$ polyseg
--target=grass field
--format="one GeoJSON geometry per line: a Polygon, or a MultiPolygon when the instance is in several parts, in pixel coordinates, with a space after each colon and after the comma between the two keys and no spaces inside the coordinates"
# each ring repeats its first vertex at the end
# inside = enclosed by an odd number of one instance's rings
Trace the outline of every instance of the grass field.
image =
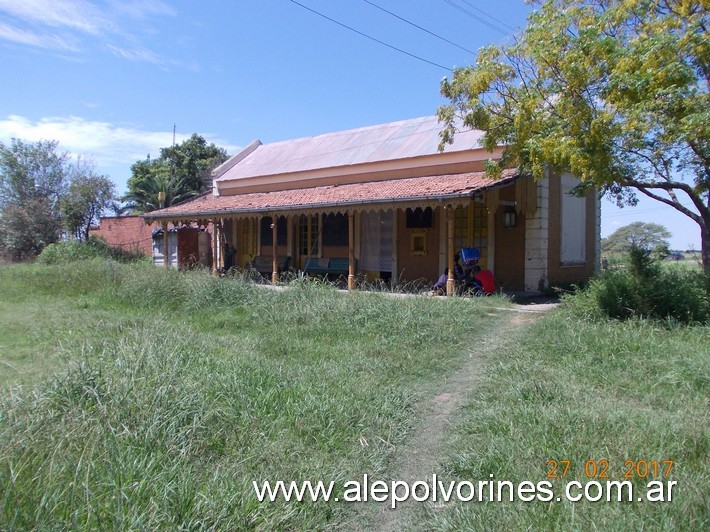
{"type": "Polygon", "coordinates": [[[342,293],[318,283],[298,282],[281,293],[234,279],[215,279],[203,272],[179,273],[138,264],[130,266],[99,260],[62,266],[0,266],[0,529],[328,529],[349,528],[372,520],[371,509],[359,504],[258,502],[252,487],[252,480],[318,480],[342,482],[368,474],[373,478],[396,479],[399,449],[415,448],[431,403],[476,351],[483,374],[458,411],[452,413],[436,470],[444,478],[478,480],[491,475],[513,481],[546,479],[548,459],[573,460],[576,479],[585,460],[608,459],[616,475],[626,459],[676,461],[671,477],[679,483],[672,503],[470,503],[414,506],[414,529],[590,529],[702,529],[708,527],[708,351],[710,327],[670,328],[642,322],[584,322],[567,308],[514,328],[504,327],[519,314],[505,310],[511,305],[498,297],[473,300],[342,293]],[[500,338],[490,331],[511,331],[500,338]]]}
{"type": "Polygon", "coordinates": [[[517,339],[493,354],[489,367],[451,436],[449,449],[440,469],[454,479],[487,479],[492,472],[498,480],[548,480],[547,474],[557,475],[554,492],[559,495],[567,481],[599,482],[631,480],[635,493],[633,502],[523,502],[496,504],[458,504],[427,514],[426,519],[434,529],[492,529],[503,521],[508,529],[607,530],[707,530],[710,523],[707,497],[710,487],[709,451],[710,327],[668,327],[641,321],[585,323],[579,320],[570,309],[562,308],[519,333],[517,339]],[[638,502],[636,497],[644,494],[647,481],[678,481],[672,502],[638,502]],[[668,479],[663,459],[675,462],[668,479]],[[562,479],[564,461],[570,461],[568,474],[562,479]]]}

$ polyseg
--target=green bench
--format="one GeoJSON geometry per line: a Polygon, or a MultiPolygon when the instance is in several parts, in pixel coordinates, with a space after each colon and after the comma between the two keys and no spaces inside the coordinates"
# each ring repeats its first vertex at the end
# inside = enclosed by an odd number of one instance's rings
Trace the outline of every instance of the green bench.
{"type": "MultiPolygon", "coordinates": [[[[307,259],[303,269],[306,274],[323,275],[340,275],[347,276],[349,273],[349,258],[330,257],[332,258],[309,258],[307,259]]],[[[355,269],[357,269],[357,260],[355,263],[355,269]]]]}
{"type": "MultiPolygon", "coordinates": [[[[263,276],[270,277],[273,271],[273,258],[269,256],[256,256],[249,265],[250,268],[259,272],[263,276]]],[[[290,267],[290,263],[291,257],[278,257],[278,272],[281,273],[288,270],[290,267]]]]}

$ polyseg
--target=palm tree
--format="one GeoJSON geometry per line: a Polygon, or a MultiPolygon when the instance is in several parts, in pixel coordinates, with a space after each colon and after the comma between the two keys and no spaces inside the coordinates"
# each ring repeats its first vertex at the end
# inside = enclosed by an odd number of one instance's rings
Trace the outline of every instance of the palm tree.
{"type": "Polygon", "coordinates": [[[171,174],[170,169],[167,164],[158,164],[135,185],[121,200],[128,202],[127,208],[136,213],[144,213],[167,207],[179,203],[197,195],[196,191],[190,189],[184,178],[180,179],[171,174]]]}

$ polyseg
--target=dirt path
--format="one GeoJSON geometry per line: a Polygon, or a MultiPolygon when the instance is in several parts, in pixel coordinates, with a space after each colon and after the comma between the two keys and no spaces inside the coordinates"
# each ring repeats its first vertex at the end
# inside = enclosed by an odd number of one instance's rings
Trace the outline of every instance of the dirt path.
{"type": "MultiPolygon", "coordinates": [[[[515,313],[487,335],[475,353],[471,353],[462,367],[433,395],[428,399],[428,403],[422,409],[422,417],[420,423],[405,443],[397,449],[393,469],[392,478],[409,482],[431,479],[445,450],[445,445],[451,423],[456,419],[457,412],[461,407],[475,385],[485,357],[484,353],[488,353],[513,341],[510,333],[535,321],[552,306],[535,312],[515,313]]],[[[420,504],[411,500],[398,504],[394,511],[384,503],[369,505],[361,509],[366,513],[359,525],[362,530],[399,531],[417,528],[414,521],[416,506],[420,504]]]]}

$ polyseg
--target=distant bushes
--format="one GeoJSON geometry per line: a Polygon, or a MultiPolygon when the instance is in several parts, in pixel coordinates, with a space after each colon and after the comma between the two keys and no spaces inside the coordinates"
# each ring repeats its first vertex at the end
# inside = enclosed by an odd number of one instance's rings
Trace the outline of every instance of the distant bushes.
{"type": "Polygon", "coordinates": [[[641,249],[633,248],[629,254],[625,267],[611,270],[591,282],[587,288],[569,299],[574,307],[585,313],[593,315],[604,315],[612,318],[625,320],[638,317],[664,320],[669,319],[684,323],[710,323],[710,278],[702,271],[663,268],[649,253],[641,249]]]}
{"type": "Polygon", "coordinates": [[[133,252],[124,250],[120,248],[111,247],[104,239],[94,236],[90,236],[87,242],[70,241],[50,244],[45,247],[37,258],[38,263],[47,265],[56,264],[61,264],[97,258],[103,258],[116,260],[122,262],[134,262],[145,258],[143,254],[137,251],[133,252]]]}

